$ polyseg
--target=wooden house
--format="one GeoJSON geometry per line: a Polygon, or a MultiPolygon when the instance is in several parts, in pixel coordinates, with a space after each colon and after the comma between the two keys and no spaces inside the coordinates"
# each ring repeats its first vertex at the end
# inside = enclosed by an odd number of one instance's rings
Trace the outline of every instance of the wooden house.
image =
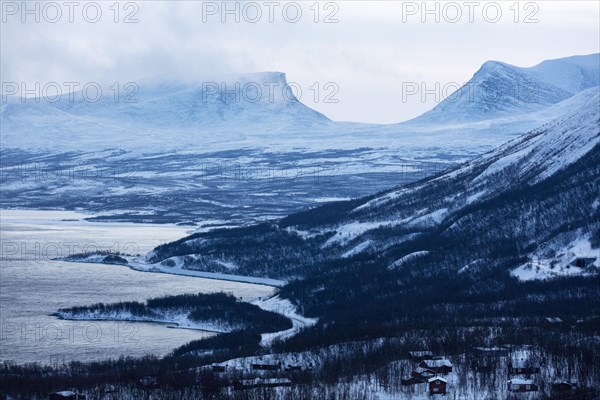
{"type": "Polygon", "coordinates": [[[586,268],[592,265],[596,259],[595,258],[583,257],[578,257],[570,264],[573,266],[580,268],[586,268]]]}
{"type": "Polygon", "coordinates": [[[547,317],[545,318],[544,319],[544,324],[547,326],[554,326],[559,325],[564,323],[564,321],[559,317],[547,317]]]}
{"type": "Polygon", "coordinates": [[[509,352],[508,348],[501,346],[497,347],[474,347],[474,351],[479,354],[483,356],[505,356],[509,354],[509,352]]]}
{"type": "Polygon", "coordinates": [[[513,349],[508,362],[508,372],[512,375],[533,375],[541,372],[540,358],[535,352],[535,348],[531,346],[521,346],[521,347],[513,349]]]}
{"type": "Polygon", "coordinates": [[[434,395],[438,394],[440,395],[444,395],[446,394],[447,384],[447,380],[441,377],[433,377],[428,380],[429,391],[430,395],[434,395]]]}
{"type": "Polygon", "coordinates": [[[436,375],[436,372],[430,369],[418,367],[416,369],[411,372],[411,376],[417,378],[421,379],[424,381],[436,375]]]}
{"type": "Polygon", "coordinates": [[[447,359],[437,359],[433,360],[424,360],[417,365],[421,368],[430,370],[438,374],[447,374],[453,371],[453,364],[447,359]]]}
{"type": "Polygon", "coordinates": [[[513,360],[509,362],[509,373],[515,375],[529,375],[536,374],[541,372],[541,368],[538,362],[534,360],[526,359],[520,360],[513,360]]]}

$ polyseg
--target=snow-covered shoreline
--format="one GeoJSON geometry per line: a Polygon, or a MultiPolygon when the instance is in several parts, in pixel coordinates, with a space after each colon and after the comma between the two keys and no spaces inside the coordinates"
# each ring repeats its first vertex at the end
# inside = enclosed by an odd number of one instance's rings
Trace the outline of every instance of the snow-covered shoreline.
{"type": "MultiPolygon", "coordinates": [[[[103,313],[99,312],[77,313],[64,310],[60,310],[54,314],[57,318],[69,320],[143,322],[165,324],[172,324],[171,328],[178,328],[191,329],[219,333],[228,333],[240,327],[231,327],[226,323],[203,322],[191,321],[186,313],[170,313],[154,317],[150,316],[134,316],[130,312],[124,311],[103,313]]],[[[317,323],[317,319],[307,318],[301,315],[293,304],[289,300],[280,298],[277,293],[265,299],[258,298],[250,303],[255,305],[266,311],[271,311],[283,315],[292,321],[293,328],[277,332],[263,333],[260,344],[264,347],[269,347],[276,340],[286,339],[295,335],[302,329],[312,326],[317,323]]],[[[122,257],[128,262],[121,264],[137,271],[181,275],[193,277],[240,282],[268,286],[276,288],[285,285],[285,281],[263,278],[188,270],[178,267],[167,267],[159,263],[155,264],[148,264],[139,257],[122,257]]],[[[93,254],[75,258],[65,259],[63,261],[96,264],[103,264],[103,257],[93,254]]]]}
{"type": "MultiPolygon", "coordinates": [[[[226,322],[204,321],[193,321],[189,319],[189,314],[180,310],[180,312],[175,311],[160,313],[152,311],[155,315],[142,316],[134,315],[130,312],[125,310],[113,311],[96,311],[76,312],[68,310],[60,310],[52,314],[59,319],[79,321],[107,321],[130,322],[142,322],[172,325],[168,328],[176,328],[189,329],[217,333],[228,333],[241,328],[240,326],[232,326],[226,322]]],[[[261,334],[260,346],[269,347],[276,340],[286,339],[295,335],[302,329],[315,325],[318,319],[307,318],[298,313],[296,308],[289,300],[280,298],[277,294],[266,299],[260,299],[250,302],[266,311],[276,312],[290,319],[292,323],[292,328],[280,331],[261,334]]]]}
{"type": "Polygon", "coordinates": [[[161,324],[167,324],[169,328],[189,329],[217,333],[227,333],[233,331],[235,327],[230,326],[226,323],[220,323],[203,321],[199,322],[190,320],[185,313],[180,313],[164,314],[156,317],[146,316],[136,316],[126,311],[104,313],[99,312],[76,313],[64,310],[60,310],[52,314],[59,319],[77,321],[102,321],[133,322],[141,322],[161,324]]]}
{"type": "MultiPolygon", "coordinates": [[[[182,268],[177,266],[169,267],[159,264],[161,263],[151,264],[147,263],[139,257],[123,257],[128,263],[117,264],[127,266],[135,271],[160,273],[218,280],[238,282],[267,286],[278,288],[284,286],[286,281],[273,279],[230,274],[208,272],[202,271],[196,271],[182,268]]],[[[88,256],[83,256],[79,258],[72,257],[68,259],[62,259],[66,262],[71,262],[97,264],[104,264],[99,256],[91,254],[88,256]]]]}

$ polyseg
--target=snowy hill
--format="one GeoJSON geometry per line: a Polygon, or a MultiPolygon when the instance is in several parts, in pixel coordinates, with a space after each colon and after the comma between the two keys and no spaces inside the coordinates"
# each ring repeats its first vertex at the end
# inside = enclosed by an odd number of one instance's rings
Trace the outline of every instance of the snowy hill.
{"type": "Polygon", "coordinates": [[[474,122],[509,117],[514,118],[520,116],[523,121],[527,119],[526,115],[545,109],[566,99],[584,90],[599,86],[600,64],[600,54],[585,55],[553,60],[548,60],[530,68],[523,68],[496,61],[487,61],[466,84],[430,111],[409,122],[409,125],[444,124],[474,122]]]}
{"type": "Polygon", "coordinates": [[[287,83],[284,73],[270,72],[208,79],[200,82],[185,83],[172,80],[145,79],[121,91],[119,99],[115,99],[114,92],[105,87],[98,101],[90,101],[79,92],[69,95],[65,93],[58,101],[29,98],[25,100],[11,96],[2,105],[1,117],[4,148],[39,148],[46,149],[69,148],[74,150],[142,147],[150,145],[158,148],[165,145],[176,148],[175,143],[191,145],[209,137],[215,131],[230,132],[229,137],[222,140],[232,139],[243,132],[278,132],[299,128],[305,129],[327,126],[330,120],[322,114],[307,107],[296,98],[287,83]]]}
{"type": "Polygon", "coordinates": [[[114,102],[112,98],[103,98],[103,104],[98,106],[88,102],[76,104],[66,101],[57,104],[57,108],[79,115],[110,119],[120,119],[142,125],[175,128],[213,129],[220,127],[269,127],[283,129],[293,124],[306,124],[310,125],[326,123],[329,119],[323,115],[303,105],[294,95],[286,80],[285,74],[278,72],[259,73],[208,79],[200,82],[183,83],[155,78],[148,78],[138,82],[139,92],[132,97],[140,101],[135,103],[114,102]]]}

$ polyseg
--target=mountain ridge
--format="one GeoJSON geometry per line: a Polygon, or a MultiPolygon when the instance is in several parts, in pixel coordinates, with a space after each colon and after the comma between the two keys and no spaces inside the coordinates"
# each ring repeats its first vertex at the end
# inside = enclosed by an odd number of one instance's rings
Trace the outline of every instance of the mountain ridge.
{"type": "MultiPolygon", "coordinates": [[[[191,148],[201,143],[214,148],[264,146],[263,134],[287,133],[278,137],[277,144],[269,139],[268,146],[291,147],[307,146],[323,148],[339,145],[340,134],[349,143],[356,143],[356,147],[382,146],[391,139],[406,142],[416,135],[423,133],[436,134],[436,147],[440,140],[452,142],[465,133],[496,145],[513,136],[524,133],[539,125],[539,118],[551,119],[561,110],[552,114],[557,105],[572,103],[573,94],[540,79],[545,77],[554,82],[561,72],[582,71],[593,77],[597,62],[596,55],[545,61],[534,67],[524,69],[496,61],[485,62],[474,77],[482,76],[483,84],[476,85],[475,97],[471,99],[470,87],[459,88],[460,98],[455,103],[447,99],[416,119],[398,124],[382,125],[337,122],[305,105],[288,89],[286,73],[274,71],[249,74],[225,75],[208,79],[187,80],[159,75],[142,79],[137,87],[122,88],[118,102],[114,101],[112,91],[95,103],[68,100],[66,95],[56,103],[31,100],[21,103],[20,99],[10,98],[2,104],[1,118],[4,148],[55,150],[64,148],[74,151],[92,148],[100,149],[141,147],[171,149],[191,148]],[[523,89],[517,97],[506,95],[514,92],[515,87],[523,89]],[[494,93],[504,94],[498,101],[491,97],[494,93]],[[537,77],[522,71],[535,69],[537,77]],[[482,98],[482,90],[489,90],[490,95],[482,98]],[[22,141],[34,134],[36,141],[22,141]],[[256,102],[257,90],[262,90],[256,102]]],[[[581,76],[567,83],[584,88],[596,82],[581,76]]],[[[469,144],[463,140],[459,145],[469,151],[469,144]]]]}

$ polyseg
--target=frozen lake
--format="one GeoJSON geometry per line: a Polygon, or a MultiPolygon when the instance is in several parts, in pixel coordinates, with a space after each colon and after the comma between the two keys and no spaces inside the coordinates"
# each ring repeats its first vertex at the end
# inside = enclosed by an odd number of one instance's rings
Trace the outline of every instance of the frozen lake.
{"type": "Polygon", "coordinates": [[[274,291],[271,287],[251,284],[135,271],[125,266],[58,262],[52,258],[86,251],[107,250],[144,254],[159,244],[182,237],[187,233],[187,228],[171,225],[136,224],[130,223],[101,223],[82,221],[87,215],[66,211],[43,211],[1,210],[0,215],[0,360],[20,363],[35,362],[53,364],[75,360],[82,361],[99,360],[123,356],[164,355],[182,344],[214,334],[184,329],[173,329],[161,324],[100,321],[63,321],[49,315],[60,308],[101,302],[142,301],[153,297],[186,293],[225,291],[248,300],[269,295],[274,291]]]}

